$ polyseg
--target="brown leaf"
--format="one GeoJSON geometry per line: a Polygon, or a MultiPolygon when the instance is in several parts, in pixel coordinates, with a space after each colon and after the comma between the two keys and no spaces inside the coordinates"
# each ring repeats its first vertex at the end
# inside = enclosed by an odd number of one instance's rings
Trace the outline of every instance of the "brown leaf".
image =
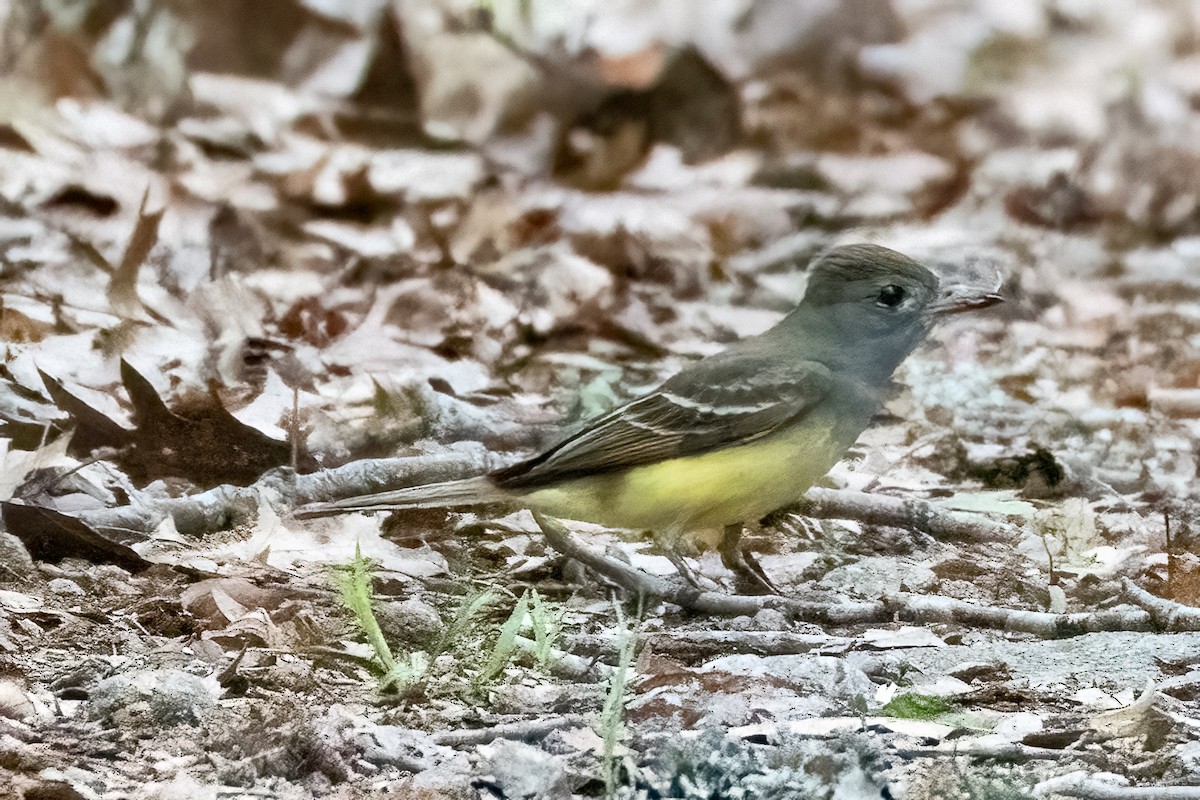
{"type": "Polygon", "coordinates": [[[655,143],[669,144],[681,149],[685,162],[692,163],[716,157],[730,151],[740,141],[742,129],[740,101],[735,86],[693,48],[686,48],[671,58],[655,85],[643,90],[623,90],[614,92],[596,106],[565,126],[554,157],[554,172],[560,179],[587,190],[603,190],[617,187],[627,174],[639,166],[655,143]]]}
{"type": "Polygon", "coordinates": [[[50,509],[13,502],[1,502],[0,507],[6,529],[21,540],[35,560],[57,563],[65,558],[82,558],[95,563],[115,564],[133,573],[152,566],[124,541],[119,541],[90,527],[78,519],[50,509]]]}
{"type": "Polygon", "coordinates": [[[184,590],[180,598],[183,608],[199,620],[204,628],[209,630],[222,628],[237,618],[227,614],[219,601],[218,591],[235,601],[246,609],[261,608],[269,612],[276,610],[287,598],[283,592],[274,589],[262,588],[241,577],[210,579],[196,583],[184,590]]]}
{"type": "Polygon", "coordinates": [[[91,66],[87,43],[80,38],[69,33],[52,29],[46,32],[33,53],[28,56],[40,68],[42,85],[50,96],[55,98],[72,96],[79,97],[103,96],[105,92],[104,81],[91,66]]]}
{"type": "Polygon", "coordinates": [[[349,328],[349,321],[343,311],[326,308],[320,297],[306,297],[296,301],[279,320],[279,329],[288,338],[307,342],[319,347],[326,345],[346,333],[349,328]]]}
{"type": "Polygon", "coordinates": [[[210,275],[214,281],[228,274],[253,271],[260,268],[269,261],[260,228],[248,217],[229,204],[223,202],[209,224],[209,245],[211,262],[210,275]]]}
{"type": "Polygon", "coordinates": [[[37,151],[28,141],[11,123],[0,123],[0,147],[24,152],[33,153],[37,151]]]}
{"type": "Polygon", "coordinates": [[[381,14],[375,48],[359,87],[353,96],[354,100],[368,106],[385,106],[394,110],[394,116],[381,118],[377,114],[374,119],[378,123],[393,122],[395,129],[380,124],[381,129],[391,132],[393,144],[397,134],[407,132],[416,139],[421,136],[419,115],[415,111],[419,106],[419,99],[411,64],[411,54],[404,38],[403,21],[398,11],[381,14]]]}
{"type": "Polygon", "coordinates": [[[187,21],[196,41],[188,53],[188,66],[196,71],[255,76],[265,78],[277,78],[289,48],[303,29],[314,19],[305,4],[291,0],[262,3],[246,3],[241,0],[211,0],[193,5],[187,21]]]}
{"type": "Polygon", "coordinates": [[[1188,552],[1171,552],[1167,554],[1170,561],[1170,567],[1166,589],[1166,595],[1171,599],[1182,604],[1193,607],[1200,606],[1200,557],[1188,552]]]}
{"type": "Polygon", "coordinates": [[[41,204],[45,209],[79,208],[99,217],[109,217],[117,211],[120,205],[118,201],[110,195],[98,193],[84,186],[72,183],[65,186],[41,204]]]}
{"type": "MultiPolygon", "coordinates": [[[[214,399],[209,405],[189,407],[187,416],[177,415],[168,409],[149,382],[129,364],[122,360],[121,375],[133,406],[135,453],[144,475],[151,480],[162,475],[182,476],[205,488],[227,483],[242,485],[253,484],[265,471],[291,462],[290,443],[273,439],[236,419],[214,399]]],[[[317,466],[306,452],[300,455],[300,469],[309,472],[317,466]]]]}
{"type": "Polygon", "coordinates": [[[97,449],[110,448],[122,449],[130,446],[133,442],[133,432],[122,427],[101,412],[93,408],[67,391],[58,380],[39,370],[39,374],[53,402],[73,419],[75,429],[68,452],[73,456],[85,458],[97,449]]]}
{"type": "Polygon", "coordinates": [[[15,309],[5,307],[0,302],[0,341],[20,343],[37,342],[42,340],[55,330],[52,324],[36,320],[15,309]]]}
{"type": "Polygon", "coordinates": [[[1060,171],[1054,174],[1045,186],[1021,186],[1009,192],[1005,199],[1005,210],[1012,218],[1028,224],[1067,231],[1074,230],[1094,224],[1100,220],[1101,215],[1092,198],[1079,184],[1060,171]]]}
{"type": "MultiPolygon", "coordinates": [[[[66,391],[58,381],[43,373],[42,377],[54,402],[72,417],[77,427],[69,452],[78,457],[86,457],[99,449],[110,448],[117,451],[110,456],[139,486],[162,477],[183,477],[204,488],[225,484],[249,485],[270,469],[291,463],[291,447],[288,442],[276,440],[236,419],[211,395],[189,406],[185,414],[176,414],[167,407],[147,379],[122,360],[121,374],[133,408],[134,430],[128,430],[66,391]]],[[[301,471],[312,471],[318,465],[307,452],[302,450],[297,458],[301,471]]]]}

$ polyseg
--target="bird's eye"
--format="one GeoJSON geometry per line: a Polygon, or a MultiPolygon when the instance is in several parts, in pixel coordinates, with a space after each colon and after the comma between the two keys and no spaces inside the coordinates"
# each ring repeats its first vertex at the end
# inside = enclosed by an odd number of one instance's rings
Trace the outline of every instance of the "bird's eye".
{"type": "Polygon", "coordinates": [[[891,308],[900,304],[906,296],[905,290],[901,287],[897,285],[885,285],[880,291],[876,302],[879,307],[891,308]]]}

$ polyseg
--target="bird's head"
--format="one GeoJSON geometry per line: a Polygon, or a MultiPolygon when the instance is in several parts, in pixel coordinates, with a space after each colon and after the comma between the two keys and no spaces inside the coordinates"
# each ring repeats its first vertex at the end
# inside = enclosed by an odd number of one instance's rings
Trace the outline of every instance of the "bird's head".
{"type": "Polygon", "coordinates": [[[856,244],[831,249],[812,265],[805,297],[795,313],[806,322],[809,334],[828,338],[843,365],[872,376],[888,376],[921,341],[937,319],[945,315],[990,306],[1002,300],[994,291],[954,284],[942,285],[936,275],[926,267],[899,252],[874,244],[856,244]]]}

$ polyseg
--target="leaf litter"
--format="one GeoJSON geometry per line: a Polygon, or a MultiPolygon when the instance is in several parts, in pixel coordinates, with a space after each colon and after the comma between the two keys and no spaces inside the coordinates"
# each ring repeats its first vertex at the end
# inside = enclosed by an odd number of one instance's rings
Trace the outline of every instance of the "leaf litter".
{"type": "MultiPolygon", "coordinates": [[[[733,20],[725,6],[631,3],[576,15],[541,4],[296,4],[280,15],[249,7],[146,8],[120,3],[84,15],[27,2],[2,10],[6,40],[25,49],[7,66],[0,120],[0,453],[0,664],[1,794],[35,796],[501,796],[1021,797],[1091,781],[1115,792],[1114,772],[1142,787],[1198,783],[1195,497],[1198,383],[1195,15],[1183,3],[927,6],[879,1],[808,6],[752,2],[733,20]],[[904,387],[829,479],[868,498],[932,501],[907,518],[877,505],[818,518],[781,514],[747,536],[786,595],[817,605],[819,626],[794,605],[717,617],[684,613],[670,603],[612,605],[605,582],[547,546],[535,524],[506,508],[293,521],[290,507],[349,484],[363,491],[477,473],[547,443],[556,432],[639,393],[687,362],[768,327],[802,295],[806,261],[823,247],[867,238],[961,272],[1001,278],[1008,303],[993,314],[949,322],[896,375],[904,387]],[[984,515],[1012,538],[932,536],[934,513],[984,515]],[[361,603],[340,601],[334,568],[354,563],[361,603]]],[[[639,535],[579,526],[589,545],[666,576],[670,567],[639,535]]],[[[730,579],[713,556],[697,553],[700,572],[719,583],[730,579]]]]}

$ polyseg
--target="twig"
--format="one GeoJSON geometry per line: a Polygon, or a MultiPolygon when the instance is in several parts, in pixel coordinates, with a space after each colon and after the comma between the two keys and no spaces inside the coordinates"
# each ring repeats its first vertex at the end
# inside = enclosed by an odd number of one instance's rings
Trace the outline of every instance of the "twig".
{"type": "Polygon", "coordinates": [[[542,739],[554,730],[565,728],[586,727],[589,723],[588,718],[580,714],[568,714],[517,722],[505,723],[481,729],[464,729],[440,732],[432,737],[435,744],[452,747],[459,747],[485,744],[500,739],[535,741],[542,739]]]}
{"type": "Polygon", "coordinates": [[[247,488],[225,485],[187,497],[163,499],[140,499],[134,504],[118,508],[85,512],[79,515],[83,522],[97,529],[120,528],[151,532],[168,517],[173,518],[177,532],[187,536],[199,536],[252,520],[263,494],[279,498],[287,505],[402,488],[422,483],[468,477],[491,467],[488,455],[481,448],[426,456],[383,459],[364,459],[336,468],[300,476],[286,470],[272,471],[247,488]]]}
{"type": "MultiPolygon", "coordinates": [[[[607,678],[612,669],[609,665],[568,652],[556,649],[551,654],[546,670],[556,677],[569,680],[584,681],[593,681],[607,678]]],[[[516,636],[515,645],[527,653],[536,653],[537,643],[528,637],[516,636]]]]}
{"type": "Polygon", "coordinates": [[[1060,614],[983,606],[947,597],[899,593],[885,598],[884,603],[900,620],[916,622],[952,622],[973,627],[992,628],[1033,634],[1045,638],[1063,638],[1103,631],[1149,631],[1154,629],[1149,612],[1139,609],[1098,611],[1060,614]]]}
{"type": "Polygon", "coordinates": [[[1122,579],[1122,585],[1125,593],[1130,601],[1148,613],[1155,628],[1171,632],[1200,630],[1200,608],[1189,606],[1159,597],[1140,587],[1128,577],[1122,579]]]}
{"type": "MultiPolygon", "coordinates": [[[[647,633],[640,637],[639,647],[649,646],[654,653],[669,656],[676,660],[691,661],[732,654],[751,654],[760,656],[805,654],[817,651],[840,651],[850,647],[857,641],[851,638],[822,634],[805,634],[786,631],[713,631],[667,630],[647,633]]],[[[570,638],[572,652],[610,654],[614,652],[611,637],[591,635],[578,635],[570,638]]]]}
{"type": "Polygon", "coordinates": [[[741,615],[753,615],[763,608],[766,598],[732,595],[720,595],[647,573],[619,560],[606,556],[578,543],[560,522],[535,512],[533,516],[552,547],[565,555],[578,561],[602,576],[611,580],[634,594],[666,600],[682,607],[706,613],[741,615]]]}
{"type": "Polygon", "coordinates": [[[294,501],[298,503],[321,501],[381,491],[389,491],[421,484],[451,480],[478,475],[495,467],[500,459],[479,446],[465,447],[437,454],[399,458],[358,460],[337,468],[296,477],[294,501]]]}
{"type": "Polygon", "coordinates": [[[1034,786],[1034,796],[1044,797],[1054,795],[1082,798],[1089,800],[1200,800],[1200,786],[1169,786],[1141,787],[1119,786],[1092,778],[1083,773],[1077,772],[1049,779],[1034,786]]]}
{"type": "Polygon", "coordinates": [[[293,472],[297,470],[299,452],[300,432],[299,409],[299,387],[294,385],[293,390],[292,415],[291,424],[289,430],[291,442],[290,465],[293,472]]]}
{"type": "Polygon", "coordinates": [[[1010,761],[1045,760],[1060,760],[1066,758],[1077,758],[1080,754],[1075,751],[1030,746],[1015,742],[990,742],[976,743],[968,741],[959,741],[928,748],[901,748],[893,751],[899,758],[970,756],[974,758],[1010,761]]]}
{"type": "Polygon", "coordinates": [[[796,508],[805,515],[818,518],[851,519],[870,524],[917,530],[938,538],[965,538],[989,541],[1014,539],[1019,535],[1019,530],[1013,525],[977,514],[946,510],[926,501],[913,498],[901,498],[885,495],[815,487],[810,488],[796,508]]]}
{"type": "MultiPolygon", "coordinates": [[[[798,620],[827,625],[885,622],[895,617],[910,621],[951,621],[966,625],[1032,633],[1044,637],[1067,637],[1095,631],[1200,630],[1200,611],[1157,598],[1126,580],[1126,592],[1141,609],[1061,614],[984,607],[944,597],[895,595],[882,602],[825,604],[772,596],[743,596],[704,591],[680,582],[650,575],[577,543],[561,524],[535,514],[550,545],[635,593],[658,598],[700,613],[730,616],[751,616],[766,608],[777,609],[798,620]]],[[[310,475],[292,476],[276,471],[249,487],[222,486],[190,497],[143,502],[139,505],[80,514],[81,521],[96,528],[121,528],[150,531],[170,515],[181,535],[200,535],[254,518],[263,491],[302,501],[389,490],[432,480],[447,480],[479,473],[487,464],[486,453],[469,451],[422,457],[365,460],[310,475]]],[[[806,497],[805,510],[815,516],[857,519],[868,523],[915,528],[936,536],[963,535],[984,539],[1008,538],[1017,532],[1013,526],[977,515],[945,511],[923,501],[845,491],[813,488],[806,497]]]]}
{"type": "MultiPolygon", "coordinates": [[[[266,798],[277,798],[281,796],[278,793],[268,788],[248,787],[239,787],[235,789],[227,788],[218,788],[216,794],[217,798],[244,798],[248,796],[266,798]]],[[[243,759],[233,763],[242,763],[246,760],[243,759]]]]}
{"type": "Polygon", "coordinates": [[[1200,389],[1192,388],[1173,388],[1151,387],[1147,393],[1147,400],[1154,410],[1176,418],[1194,418],[1200,416],[1200,389]]]}
{"type": "Polygon", "coordinates": [[[1053,586],[1057,583],[1055,573],[1054,557],[1049,545],[1048,537],[1043,533],[1040,538],[1048,560],[1048,585],[1053,586]]]}
{"type": "Polygon", "coordinates": [[[1165,547],[1167,558],[1167,586],[1171,594],[1174,595],[1176,585],[1175,580],[1175,569],[1176,555],[1172,540],[1172,536],[1170,514],[1168,510],[1163,510],[1164,526],[1165,547]]]}
{"type": "MultiPolygon", "coordinates": [[[[777,609],[799,620],[821,624],[848,624],[899,620],[917,622],[952,622],[968,626],[1029,633],[1045,638],[1064,638],[1102,631],[1150,631],[1155,629],[1150,612],[1139,608],[1060,614],[983,606],[947,597],[899,593],[888,596],[878,603],[819,604],[775,596],[729,595],[705,591],[641,571],[626,563],[599,553],[577,542],[562,524],[535,512],[535,518],[551,546],[632,592],[666,601],[695,612],[728,616],[751,616],[764,609],[777,609]]],[[[1200,621],[1176,615],[1170,619],[1170,631],[1200,630],[1200,621]]]]}
{"type": "Polygon", "coordinates": [[[855,622],[881,622],[890,619],[882,603],[868,602],[828,604],[786,599],[777,595],[728,595],[702,590],[685,583],[649,574],[619,560],[611,558],[577,542],[560,522],[535,512],[534,517],[551,547],[635,594],[667,601],[698,613],[722,616],[753,616],[765,608],[776,608],[798,620],[826,625],[849,625],[855,622]]]}
{"type": "Polygon", "coordinates": [[[608,557],[577,542],[561,523],[535,512],[534,517],[552,547],[633,593],[666,601],[695,612],[725,616],[751,616],[766,608],[778,609],[800,620],[822,624],[845,624],[886,621],[889,617],[882,603],[845,603],[834,605],[797,601],[777,596],[730,595],[702,590],[686,584],[646,573],[622,561],[608,557]]]}

